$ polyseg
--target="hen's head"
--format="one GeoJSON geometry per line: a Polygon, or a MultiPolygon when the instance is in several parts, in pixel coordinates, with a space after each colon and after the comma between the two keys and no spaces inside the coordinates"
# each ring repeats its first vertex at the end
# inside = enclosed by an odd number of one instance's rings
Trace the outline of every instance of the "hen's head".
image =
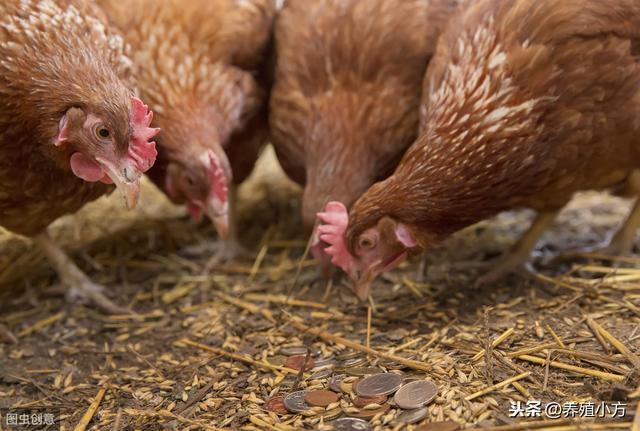
{"type": "Polygon", "coordinates": [[[173,159],[168,165],[165,180],[165,190],[174,201],[181,203],[186,203],[188,211],[193,218],[200,222],[204,213],[215,225],[219,235],[224,238],[228,235],[229,217],[229,205],[228,200],[229,184],[232,179],[232,173],[226,155],[221,148],[219,154],[210,148],[202,151],[199,155],[184,161],[173,159]]]}
{"type": "Polygon", "coordinates": [[[332,258],[332,262],[344,270],[355,282],[354,290],[359,299],[366,300],[370,293],[372,283],[377,276],[398,266],[407,256],[409,252],[419,247],[415,234],[410,227],[388,216],[381,217],[372,225],[351,238],[347,229],[349,225],[349,215],[345,206],[339,202],[329,202],[323,212],[317,215],[323,223],[317,228],[320,233],[319,239],[330,245],[325,250],[332,258]]]}
{"type": "Polygon", "coordinates": [[[159,129],[149,128],[153,115],[139,98],[132,97],[128,109],[114,104],[107,104],[75,106],[68,109],[59,120],[58,132],[53,141],[54,146],[70,154],[69,165],[73,174],[87,182],[101,182],[115,185],[122,195],[128,208],[134,208],[138,200],[141,175],[154,164],[157,154],[155,144],[151,139],[158,133],[159,129]]]}

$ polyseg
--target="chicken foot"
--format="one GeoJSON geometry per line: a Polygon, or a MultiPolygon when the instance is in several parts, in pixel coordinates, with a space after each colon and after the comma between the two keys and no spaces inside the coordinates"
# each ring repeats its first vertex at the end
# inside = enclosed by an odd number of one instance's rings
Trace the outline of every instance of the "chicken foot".
{"type": "Polygon", "coordinates": [[[229,228],[227,238],[218,240],[217,242],[210,244],[208,248],[214,253],[207,263],[206,268],[210,269],[216,266],[230,261],[241,256],[249,255],[248,251],[240,243],[237,223],[237,185],[232,185],[229,189],[228,200],[229,198],[229,228]]]}
{"type": "Polygon", "coordinates": [[[65,296],[69,302],[90,302],[100,309],[107,313],[114,314],[131,314],[130,310],[120,307],[107,298],[103,293],[104,287],[91,281],[88,276],[83,273],[46,232],[35,237],[35,242],[43,252],[58,274],[62,282],[68,289],[65,296]]]}
{"type": "Polygon", "coordinates": [[[497,281],[512,272],[516,271],[528,262],[535,247],[539,239],[546,230],[552,225],[556,218],[558,211],[539,213],[528,230],[522,236],[509,253],[498,259],[498,263],[489,272],[478,278],[475,285],[486,285],[497,281]]]}
{"type": "Polygon", "coordinates": [[[636,200],[627,218],[620,229],[614,235],[606,246],[595,251],[605,254],[622,256],[630,254],[633,250],[637,231],[640,226],[640,170],[634,170],[627,179],[626,189],[626,193],[634,196],[636,200]]]}
{"type": "Polygon", "coordinates": [[[623,256],[631,254],[633,251],[637,231],[640,226],[640,170],[634,170],[627,179],[626,187],[623,194],[626,196],[634,196],[636,199],[631,209],[627,218],[620,228],[611,238],[607,243],[589,247],[584,247],[566,252],[559,256],[558,260],[565,260],[585,254],[599,254],[613,256],[623,256]]]}

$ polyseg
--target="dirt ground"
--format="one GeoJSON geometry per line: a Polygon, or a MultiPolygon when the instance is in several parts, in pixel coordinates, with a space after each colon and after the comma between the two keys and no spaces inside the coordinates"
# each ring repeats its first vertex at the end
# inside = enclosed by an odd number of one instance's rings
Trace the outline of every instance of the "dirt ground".
{"type": "MultiPolygon", "coordinates": [[[[54,235],[92,279],[107,286],[114,301],[135,311],[136,315],[107,316],[85,306],[68,304],[60,295],[55,274],[27,240],[0,232],[0,409],[26,408],[57,412],[66,431],[88,418],[87,430],[221,429],[330,429],[330,419],[350,411],[349,394],[343,394],[339,405],[295,415],[278,415],[263,409],[266,399],[296,388],[325,388],[329,378],[310,379],[312,372],[297,374],[282,366],[281,346],[305,345],[325,356],[352,357],[360,351],[363,363],[414,378],[427,378],[438,384],[439,392],[422,424],[452,420],[467,428],[506,430],[532,429],[563,430],[631,428],[640,392],[640,257],[599,259],[586,257],[550,264],[550,258],[567,249],[600,243],[627,215],[627,201],[595,193],[581,195],[563,213],[553,230],[545,235],[538,250],[537,273],[513,275],[494,285],[476,288],[473,281],[490,266],[490,261],[508,248],[528,225],[530,212],[509,213],[466,230],[430,252],[424,261],[407,264],[377,282],[368,333],[368,304],[359,304],[340,279],[327,285],[310,260],[301,260],[306,243],[300,228],[299,191],[281,176],[270,153],[241,194],[241,237],[249,251],[246,256],[212,269],[209,260],[217,244],[212,226],[195,223],[147,184],[140,208],[131,214],[120,209],[118,200],[105,198],[54,224],[54,235]],[[604,402],[626,406],[626,415],[616,418],[579,418],[509,417],[511,403],[532,401],[567,403],[604,402]],[[17,336],[15,342],[2,335],[2,327],[17,336]]],[[[398,421],[399,409],[393,408],[371,419],[375,429],[415,429],[398,421]]]]}

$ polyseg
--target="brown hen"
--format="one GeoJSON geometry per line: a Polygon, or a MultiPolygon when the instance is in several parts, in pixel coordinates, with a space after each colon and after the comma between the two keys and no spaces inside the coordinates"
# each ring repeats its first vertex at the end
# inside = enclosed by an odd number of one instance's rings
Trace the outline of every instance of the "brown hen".
{"type": "MultiPolygon", "coordinates": [[[[581,189],[625,188],[637,196],[640,191],[640,59],[640,3],[634,0],[481,0],[452,21],[442,37],[426,77],[422,134],[409,149],[392,177],[371,187],[346,214],[345,207],[333,202],[321,217],[329,222],[322,237],[333,244],[331,250],[338,263],[357,279],[361,298],[368,296],[370,282],[379,273],[396,265],[411,250],[429,248],[457,230],[505,210],[522,207],[534,208],[540,215],[512,253],[485,280],[491,280],[526,261],[540,234],[553,222],[556,213],[581,189]]],[[[626,223],[610,243],[609,252],[626,253],[632,250],[637,227],[640,223],[640,205],[637,200],[626,223]]]]}
{"type": "MultiPolygon", "coordinates": [[[[290,0],[285,3],[276,23],[276,48],[277,58],[274,87],[270,104],[270,121],[273,144],[283,168],[292,179],[304,186],[303,205],[303,221],[307,233],[312,231],[317,213],[330,200],[339,200],[349,206],[372,184],[390,174],[405,150],[418,135],[420,88],[427,64],[434,50],[438,35],[458,2],[454,0],[367,0],[290,0]]],[[[328,262],[323,254],[321,245],[317,242],[312,249],[326,271],[328,262]]]]}
{"type": "Polygon", "coordinates": [[[98,1],[125,36],[126,41],[131,44],[135,79],[141,95],[155,112],[155,124],[164,130],[158,138],[158,161],[148,175],[176,204],[186,204],[191,215],[198,221],[204,214],[212,220],[222,238],[229,237],[229,241],[220,245],[218,257],[230,258],[238,251],[233,213],[235,187],[250,174],[268,134],[266,114],[268,87],[262,73],[275,13],[275,0],[105,0],[98,1]]]}
{"type": "Polygon", "coordinates": [[[101,293],[102,287],[90,281],[44,232],[49,224],[61,216],[77,211],[86,203],[113,190],[113,182],[120,189],[129,207],[135,206],[138,198],[140,176],[153,164],[156,155],[155,144],[149,141],[157,131],[148,127],[152,117],[140,100],[132,97],[128,78],[130,61],[124,54],[124,44],[121,37],[108,29],[105,20],[93,3],[76,0],[5,0],[0,3],[0,226],[19,234],[35,238],[69,289],[68,296],[89,299],[107,311],[121,311],[101,293]]]}

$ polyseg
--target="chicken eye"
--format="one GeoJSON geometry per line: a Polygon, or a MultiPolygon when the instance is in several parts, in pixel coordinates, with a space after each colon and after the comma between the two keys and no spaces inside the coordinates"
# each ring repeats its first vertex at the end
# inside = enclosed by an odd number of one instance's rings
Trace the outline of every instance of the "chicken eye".
{"type": "Polygon", "coordinates": [[[372,249],[375,245],[374,241],[372,239],[364,237],[362,237],[361,239],[360,237],[358,244],[360,248],[365,249],[372,249]]]}
{"type": "Polygon", "coordinates": [[[106,141],[110,140],[111,136],[111,134],[108,128],[101,124],[98,124],[94,129],[94,133],[95,135],[99,140],[106,141]]]}

